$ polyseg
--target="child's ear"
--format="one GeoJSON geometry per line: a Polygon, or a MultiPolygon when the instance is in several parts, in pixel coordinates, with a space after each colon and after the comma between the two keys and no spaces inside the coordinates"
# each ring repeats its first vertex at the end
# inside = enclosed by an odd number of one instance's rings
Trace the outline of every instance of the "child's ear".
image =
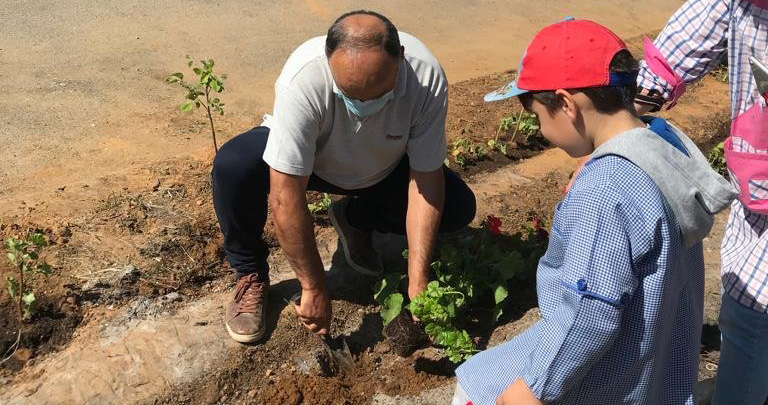
{"type": "Polygon", "coordinates": [[[564,89],[559,89],[554,92],[558,98],[561,106],[557,107],[573,121],[575,121],[579,115],[579,107],[574,99],[573,94],[564,89]]]}

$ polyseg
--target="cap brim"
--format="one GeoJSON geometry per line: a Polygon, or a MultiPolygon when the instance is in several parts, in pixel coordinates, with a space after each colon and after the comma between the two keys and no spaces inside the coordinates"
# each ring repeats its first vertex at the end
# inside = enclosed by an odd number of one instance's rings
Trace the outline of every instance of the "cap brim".
{"type": "Polygon", "coordinates": [[[520,89],[517,85],[517,81],[513,81],[494,91],[489,93],[484,96],[484,102],[490,102],[504,100],[509,98],[518,96],[529,92],[526,90],[520,89]]]}

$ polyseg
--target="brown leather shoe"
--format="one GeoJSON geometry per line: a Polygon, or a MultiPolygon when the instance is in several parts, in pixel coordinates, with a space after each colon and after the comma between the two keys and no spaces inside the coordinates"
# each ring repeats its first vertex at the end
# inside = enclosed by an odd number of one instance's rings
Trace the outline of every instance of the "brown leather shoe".
{"type": "Polygon", "coordinates": [[[231,338],[236,341],[242,343],[249,343],[254,342],[262,338],[265,332],[266,305],[268,296],[268,284],[263,282],[258,282],[256,273],[240,277],[236,285],[234,299],[228,303],[225,315],[225,322],[226,328],[231,338]]]}

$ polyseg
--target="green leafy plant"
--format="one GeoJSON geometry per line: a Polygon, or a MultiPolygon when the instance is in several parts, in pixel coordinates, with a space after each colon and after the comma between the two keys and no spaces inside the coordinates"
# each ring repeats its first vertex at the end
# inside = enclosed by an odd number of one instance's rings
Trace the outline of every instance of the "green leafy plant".
{"type": "Polygon", "coordinates": [[[500,119],[500,123],[496,133],[494,139],[489,140],[487,144],[492,150],[496,150],[501,153],[505,155],[507,154],[507,144],[499,141],[499,137],[502,132],[505,133],[511,129],[514,122],[514,117],[504,117],[500,119]]]}
{"type": "Polygon", "coordinates": [[[316,202],[310,203],[307,205],[310,212],[313,215],[325,212],[327,212],[330,207],[332,203],[332,200],[329,193],[324,193],[322,199],[316,202]]]}
{"type": "Polygon", "coordinates": [[[518,134],[522,134],[527,142],[530,136],[538,135],[540,127],[538,120],[535,114],[522,110],[516,116],[504,117],[500,119],[499,125],[496,133],[494,139],[488,140],[487,145],[492,149],[507,156],[507,147],[508,143],[500,141],[500,136],[513,130],[509,144],[516,141],[518,134]]]}
{"type": "MultiPolygon", "coordinates": [[[[374,299],[381,305],[380,314],[383,320],[385,326],[391,322],[402,310],[404,299],[404,295],[397,291],[404,290],[403,285],[406,281],[405,276],[399,273],[388,273],[383,279],[378,282],[374,296],[374,299]]],[[[404,255],[407,259],[407,251],[404,251],[404,255]]]]}
{"type": "MultiPolygon", "coordinates": [[[[14,276],[6,276],[6,290],[11,298],[16,304],[20,320],[29,320],[36,313],[38,301],[34,290],[34,282],[35,276],[50,276],[52,269],[40,256],[40,252],[48,244],[44,236],[40,233],[32,233],[24,239],[17,239],[10,237],[5,241],[6,256],[16,271],[14,276]]],[[[15,343],[5,352],[0,364],[8,360],[16,351],[19,345],[21,337],[21,327],[19,327],[15,343]]]]}
{"type": "MultiPolygon", "coordinates": [[[[490,322],[495,323],[502,314],[502,309],[509,296],[506,283],[513,279],[525,279],[534,274],[539,259],[546,249],[548,235],[539,220],[522,231],[508,237],[506,243],[502,242],[501,221],[492,215],[483,222],[483,229],[443,244],[431,265],[435,278],[422,293],[405,305],[403,292],[407,286],[407,279],[401,274],[390,274],[378,283],[375,299],[381,304],[380,312],[385,325],[392,321],[405,307],[423,323],[427,334],[436,344],[444,348],[446,357],[455,364],[468,358],[477,351],[473,341],[465,328],[468,321],[468,307],[473,306],[492,306],[490,322]]],[[[407,259],[407,251],[403,254],[407,259]]]]}
{"type": "Polygon", "coordinates": [[[708,155],[708,161],[711,167],[717,172],[724,177],[728,178],[729,175],[724,154],[724,144],[725,143],[721,142],[713,148],[708,155]]]}
{"type": "Polygon", "coordinates": [[[524,136],[524,141],[528,141],[531,136],[539,135],[540,131],[540,124],[536,115],[523,109],[518,114],[515,118],[512,124],[513,132],[510,142],[516,142],[517,136],[520,135],[524,136]]]}
{"type": "Polygon", "coordinates": [[[473,142],[468,138],[464,137],[460,137],[453,141],[450,154],[456,164],[462,169],[466,169],[469,165],[481,160],[485,157],[487,153],[485,149],[481,144],[473,142]]]}
{"type": "Polygon", "coordinates": [[[209,121],[215,152],[219,151],[216,138],[216,134],[212,111],[224,115],[224,105],[219,98],[214,96],[214,93],[219,94],[224,91],[224,84],[223,80],[227,78],[227,74],[215,75],[214,68],[215,63],[213,59],[205,59],[200,61],[200,65],[194,62],[193,58],[187,55],[187,64],[193,71],[197,78],[196,83],[185,82],[183,73],[179,72],[172,73],[165,81],[169,84],[177,84],[186,90],[185,101],[179,107],[182,112],[187,112],[193,109],[203,107],[205,108],[209,121]]]}
{"type": "Polygon", "coordinates": [[[22,319],[29,319],[36,312],[37,300],[33,290],[32,278],[36,275],[48,276],[51,272],[51,267],[39,257],[39,253],[47,244],[44,236],[40,233],[32,233],[25,239],[8,238],[5,244],[8,258],[11,263],[17,270],[16,277],[10,276],[6,277],[6,289],[11,298],[15,300],[19,314],[22,319]]]}

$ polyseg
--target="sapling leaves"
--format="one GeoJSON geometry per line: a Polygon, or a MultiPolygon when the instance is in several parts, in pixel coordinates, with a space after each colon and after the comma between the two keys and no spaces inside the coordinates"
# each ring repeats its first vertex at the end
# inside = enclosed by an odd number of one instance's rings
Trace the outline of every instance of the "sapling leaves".
{"type": "Polygon", "coordinates": [[[399,315],[402,310],[402,306],[404,299],[403,295],[400,293],[391,294],[384,299],[380,313],[382,317],[384,327],[388,324],[399,315]]]}
{"type": "Polygon", "coordinates": [[[21,318],[28,319],[35,313],[37,302],[33,289],[34,274],[39,274],[46,277],[51,274],[52,270],[50,266],[40,258],[40,251],[48,244],[42,233],[32,233],[24,239],[16,239],[12,237],[6,240],[6,255],[9,261],[16,269],[16,276],[6,276],[6,290],[12,299],[16,301],[17,309],[21,318]]]}
{"type": "Polygon", "coordinates": [[[330,194],[324,192],[323,197],[320,201],[307,204],[307,206],[311,214],[317,214],[327,212],[331,205],[332,201],[330,194]]]}
{"type": "Polygon", "coordinates": [[[400,283],[403,276],[398,273],[388,273],[385,278],[379,281],[376,286],[376,292],[373,297],[382,307],[380,312],[385,326],[393,320],[401,312],[404,299],[403,295],[397,292],[399,288],[400,283]]]}
{"type": "Polygon", "coordinates": [[[14,299],[16,298],[18,293],[19,293],[19,282],[13,277],[10,276],[6,278],[7,283],[6,284],[6,288],[11,298],[14,299]]]}
{"type": "Polygon", "coordinates": [[[24,317],[28,319],[34,314],[36,310],[37,302],[35,295],[32,291],[22,295],[21,299],[23,303],[23,309],[24,317]]]}
{"type": "Polygon", "coordinates": [[[213,119],[212,112],[218,113],[220,116],[224,114],[224,105],[218,97],[212,97],[213,93],[221,93],[225,90],[223,80],[227,78],[226,74],[216,75],[213,69],[215,64],[213,59],[205,59],[200,61],[200,65],[196,65],[193,59],[187,54],[187,66],[191,68],[193,72],[197,77],[196,82],[192,83],[184,81],[184,75],[180,72],[173,73],[166,78],[166,83],[171,84],[176,84],[186,90],[185,97],[186,101],[179,105],[180,112],[188,112],[197,108],[203,107],[209,120],[214,149],[218,152],[218,146],[216,138],[216,132],[213,119]]]}

